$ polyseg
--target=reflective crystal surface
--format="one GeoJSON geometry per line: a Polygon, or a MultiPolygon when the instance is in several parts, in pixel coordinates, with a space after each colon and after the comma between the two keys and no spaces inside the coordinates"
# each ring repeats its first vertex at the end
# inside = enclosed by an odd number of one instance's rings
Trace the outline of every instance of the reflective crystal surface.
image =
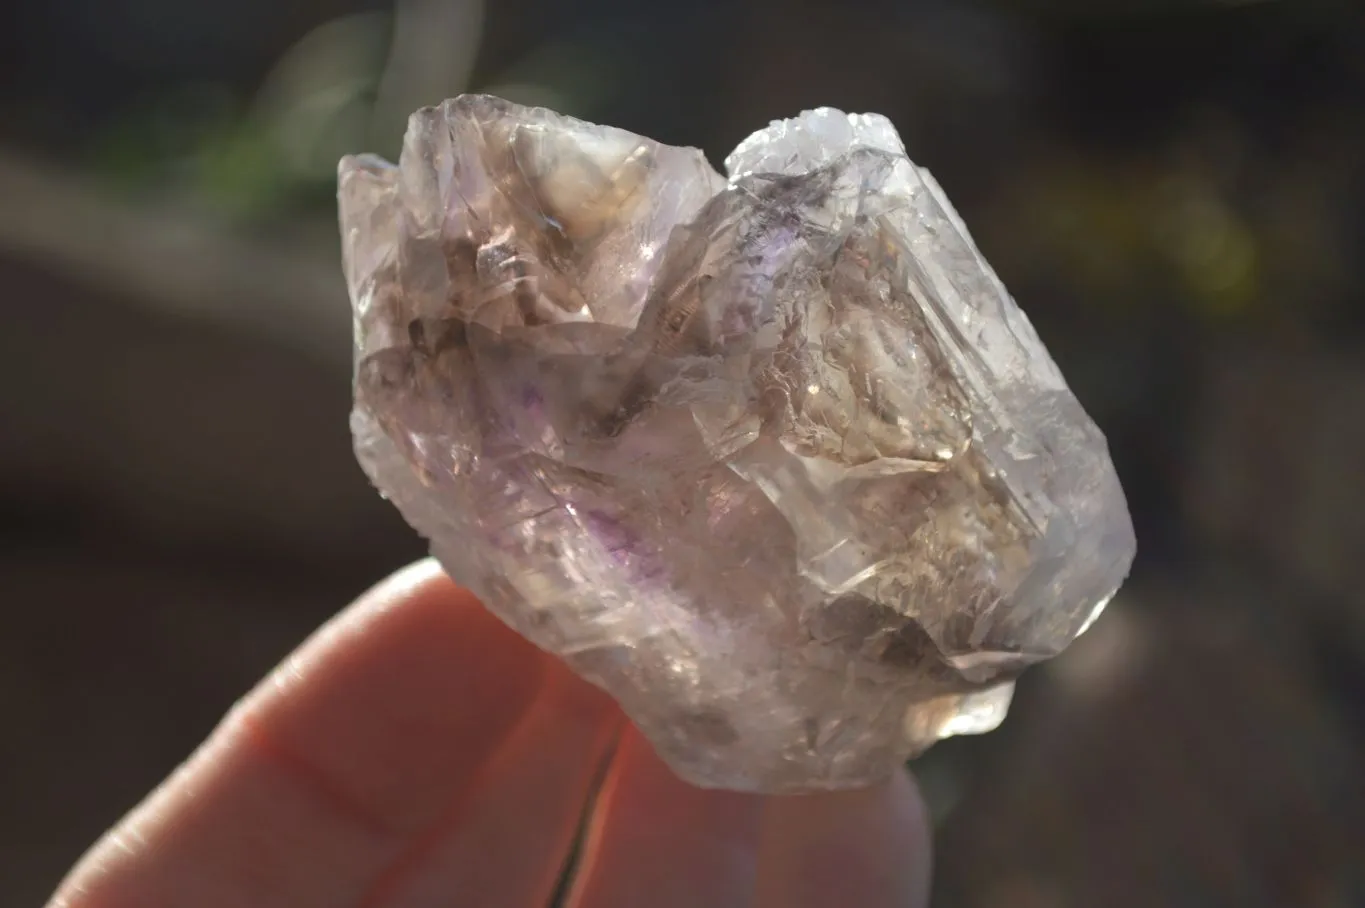
{"type": "Polygon", "coordinates": [[[464,96],[413,115],[399,166],[366,156],[340,163],[340,212],[356,339],[354,433],[359,462],[452,574],[516,630],[610,692],[678,773],[696,784],[774,793],[868,785],[941,736],[990,730],[1003,718],[1017,673],[1060,652],[1099,612],[1124,580],[1135,551],[1134,533],[1105,442],[935,182],[911,162],[886,118],[816,109],[746,138],[716,175],[701,153],[484,96],[464,96]]]}

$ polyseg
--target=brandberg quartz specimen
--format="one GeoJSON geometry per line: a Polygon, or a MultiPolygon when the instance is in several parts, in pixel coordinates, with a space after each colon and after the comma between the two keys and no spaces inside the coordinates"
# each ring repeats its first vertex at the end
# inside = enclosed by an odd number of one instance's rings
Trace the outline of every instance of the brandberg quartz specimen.
{"type": "Polygon", "coordinates": [[[869,785],[939,737],[995,727],[1021,669],[1057,654],[1096,616],[1124,580],[1135,551],[1134,533],[1105,442],[932,178],[911,162],[886,118],[821,109],[770,126],[742,142],[718,176],[700,153],[485,96],[463,96],[413,115],[398,167],[368,156],[340,163],[340,212],[356,339],[354,434],[359,461],[452,574],[518,631],[611,693],[679,775],[701,785],[772,793],[869,785]]]}

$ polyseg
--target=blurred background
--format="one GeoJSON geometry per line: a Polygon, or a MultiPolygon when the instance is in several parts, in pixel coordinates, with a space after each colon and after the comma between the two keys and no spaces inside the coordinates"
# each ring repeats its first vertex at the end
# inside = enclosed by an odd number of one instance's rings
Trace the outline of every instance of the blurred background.
{"type": "Polygon", "coordinates": [[[1026,677],[1006,726],[991,736],[946,742],[916,764],[939,825],[938,907],[1365,906],[1365,541],[1365,13],[1348,0],[695,0],[689,3],[436,0],[48,0],[9,6],[0,34],[0,734],[0,907],[39,905],[80,850],[191,750],[237,696],[330,613],[423,548],[355,467],[348,435],[349,319],[335,236],[334,166],[344,151],[395,152],[408,111],[467,89],[494,92],[707,151],[715,163],[750,130],[818,104],[886,113],[897,123],[914,158],[936,174],[1109,438],[1138,526],[1141,552],[1132,580],[1105,618],[1061,660],[1026,677]]]}

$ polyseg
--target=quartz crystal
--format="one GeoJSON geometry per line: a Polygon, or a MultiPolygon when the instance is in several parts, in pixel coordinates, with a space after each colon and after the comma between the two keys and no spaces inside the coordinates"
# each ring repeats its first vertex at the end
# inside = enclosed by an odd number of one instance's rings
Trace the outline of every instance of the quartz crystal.
{"type": "Polygon", "coordinates": [[[610,693],[676,772],[697,785],[770,793],[867,786],[942,736],[990,730],[1002,720],[1018,673],[1058,653],[1088,626],[1121,585],[1136,550],[1131,521],[1104,439],[930,174],[912,163],[887,118],[820,109],[769,126],[740,143],[718,176],[700,152],[485,96],[463,96],[412,115],[398,166],[364,155],[340,163],[340,215],[356,342],[354,441],[364,471],[424,537],[446,570],[517,631],[610,693]]]}

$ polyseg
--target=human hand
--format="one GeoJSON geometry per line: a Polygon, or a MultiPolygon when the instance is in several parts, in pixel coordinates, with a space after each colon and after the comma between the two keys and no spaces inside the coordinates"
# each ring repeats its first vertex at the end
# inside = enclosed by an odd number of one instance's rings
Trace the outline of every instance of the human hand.
{"type": "Polygon", "coordinates": [[[564,903],[573,908],[728,908],[740,906],[898,908],[925,904],[930,846],[923,808],[908,774],[874,789],[823,795],[768,797],[695,789],[674,777],[609,698],[507,628],[426,561],[382,583],[326,626],[235,708],[197,753],[86,855],[64,882],[48,908],[535,908],[549,904],[585,822],[586,832],[564,903]]]}

